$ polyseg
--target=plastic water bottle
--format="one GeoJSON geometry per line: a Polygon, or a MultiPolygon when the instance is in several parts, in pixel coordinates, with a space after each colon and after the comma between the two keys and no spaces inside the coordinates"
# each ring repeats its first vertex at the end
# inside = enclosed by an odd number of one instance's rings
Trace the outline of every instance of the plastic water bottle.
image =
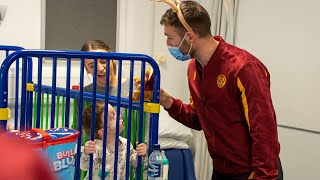
{"type": "Polygon", "coordinates": [[[163,157],[163,180],[168,180],[168,176],[169,166],[169,161],[166,157],[165,155],[165,151],[163,150],[162,149],[161,153],[163,157]]]}
{"type": "Polygon", "coordinates": [[[158,144],[154,144],[153,148],[153,152],[150,154],[149,159],[148,176],[148,180],[162,180],[162,176],[163,162],[163,157],[160,151],[160,145],[158,144]]]}

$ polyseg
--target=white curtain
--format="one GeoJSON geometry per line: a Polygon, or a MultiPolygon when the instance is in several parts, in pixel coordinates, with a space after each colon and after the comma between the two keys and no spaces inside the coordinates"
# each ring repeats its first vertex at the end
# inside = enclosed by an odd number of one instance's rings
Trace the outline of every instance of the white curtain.
{"type": "MultiPolygon", "coordinates": [[[[195,0],[198,2],[207,10],[211,18],[211,27],[212,35],[218,35],[224,38],[225,41],[231,44],[235,44],[236,26],[236,22],[238,7],[239,0],[195,0]]],[[[211,179],[213,167],[212,166],[212,159],[209,154],[206,140],[204,136],[203,131],[197,131],[193,130],[193,139],[189,142],[193,153],[196,178],[199,180],[209,180],[211,179]]]]}
{"type": "Polygon", "coordinates": [[[236,22],[239,0],[197,0],[208,12],[211,18],[211,31],[213,35],[218,35],[223,37],[228,43],[233,44],[235,43],[236,23],[236,22]]]}

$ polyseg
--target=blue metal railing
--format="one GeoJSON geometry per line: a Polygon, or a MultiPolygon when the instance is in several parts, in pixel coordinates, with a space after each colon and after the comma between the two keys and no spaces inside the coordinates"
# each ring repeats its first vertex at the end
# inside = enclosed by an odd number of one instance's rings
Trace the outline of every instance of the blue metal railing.
{"type": "MultiPolygon", "coordinates": [[[[15,110],[14,115],[15,113],[14,120],[14,129],[16,129],[18,128],[19,106],[18,108],[19,102],[19,87],[20,63],[19,59],[17,59],[15,65],[16,65],[15,70],[16,68],[15,75],[16,80],[15,83],[15,110]]],[[[0,45],[0,52],[3,51],[5,52],[5,57],[8,57],[11,52],[14,52],[20,50],[21,50],[25,49],[19,46],[16,46],[0,45]]],[[[28,72],[27,81],[30,82],[32,81],[32,61],[30,58],[26,58],[28,59],[27,65],[29,70],[28,72]]],[[[28,100],[32,99],[32,93],[27,93],[28,100]]],[[[23,71],[27,71],[26,70],[24,65],[23,71]]],[[[32,116],[32,112],[28,114],[32,116]]],[[[3,126],[0,127],[0,131],[1,131],[1,127],[5,127],[3,126]]],[[[27,110],[30,110],[31,107],[27,107],[30,108],[27,110]]],[[[2,124],[4,123],[3,121],[2,124]]],[[[27,111],[29,112],[31,111],[27,111]]],[[[1,124],[1,121],[0,123],[1,124]]]]}
{"type": "MultiPolygon", "coordinates": [[[[37,109],[40,109],[41,99],[41,93],[45,92],[52,95],[51,118],[51,127],[53,127],[55,116],[55,100],[57,95],[66,97],[65,125],[69,127],[70,98],[78,99],[79,103],[78,120],[78,127],[81,137],[83,102],[90,101],[94,104],[98,101],[106,101],[105,110],[107,112],[107,103],[117,106],[117,115],[116,128],[119,129],[119,119],[120,107],[124,107],[129,109],[128,120],[128,144],[130,143],[130,138],[131,124],[130,120],[132,117],[131,109],[139,110],[139,135],[138,142],[142,144],[142,128],[144,100],[144,86],[141,86],[140,100],[137,102],[132,102],[134,64],[135,61],[140,61],[142,65],[141,72],[141,84],[144,84],[145,70],[146,63],[149,63],[153,69],[154,75],[154,88],[153,98],[151,103],[159,104],[160,72],[156,63],[151,57],[140,54],[112,53],[94,52],[66,51],[47,51],[25,50],[19,50],[9,55],[4,61],[0,70],[0,108],[7,108],[8,92],[8,71],[11,65],[19,59],[22,59],[23,69],[22,80],[21,115],[20,123],[27,124],[31,121],[31,116],[27,114],[33,111],[27,107],[32,107],[32,97],[32,93],[26,96],[26,84],[31,82],[30,77],[32,77],[32,72],[26,64],[27,59],[38,58],[38,81],[33,90],[37,92],[37,109]],[[84,63],[85,59],[94,59],[93,85],[97,83],[97,63],[99,59],[106,59],[108,68],[106,74],[106,87],[109,85],[109,75],[110,59],[119,61],[118,79],[121,79],[122,73],[122,64],[124,60],[130,62],[130,77],[129,98],[125,98],[121,97],[121,85],[119,80],[118,87],[117,96],[109,96],[108,87],[103,95],[96,94],[96,86],[93,86],[93,93],[84,92],[83,86],[84,82],[84,63]],[[47,57],[52,59],[53,63],[52,70],[52,86],[43,86],[41,77],[42,71],[42,58],[47,57]],[[80,61],[80,91],[70,90],[70,77],[71,61],[80,61]],[[57,69],[57,62],[60,58],[67,59],[67,63],[66,88],[62,88],[56,87],[57,69]]],[[[159,113],[151,113],[149,140],[149,152],[152,152],[152,145],[158,143],[158,123],[159,113]]],[[[114,178],[117,179],[117,160],[118,148],[115,148],[114,171],[114,178]]],[[[129,176],[129,166],[130,146],[128,145],[127,151],[126,180],[129,176]]],[[[76,171],[76,179],[80,179],[80,170],[79,168],[80,156],[77,156],[76,161],[77,166],[76,171]]],[[[141,157],[139,157],[136,178],[140,180],[141,174],[141,157]]],[[[92,177],[92,169],[93,159],[91,154],[90,158],[89,179],[92,177]]],[[[106,143],[104,140],[103,144],[103,158],[102,167],[105,166],[105,151],[106,143]]],[[[36,120],[36,127],[40,126],[40,111],[37,111],[36,120]]],[[[91,127],[94,127],[95,106],[92,106],[92,118],[91,127]]],[[[5,129],[6,121],[1,121],[0,127],[5,129]]],[[[93,141],[94,138],[94,131],[92,128],[90,137],[93,141]]],[[[105,112],[104,123],[108,123],[107,114],[105,112]]],[[[106,141],[107,131],[104,131],[104,139],[106,141]]],[[[80,154],[80,145],[78,145],[77,154],[80,154]]],[[[102,168],[102,176],[105,176],[105,169],[102,168]]],[[[116,137],[119,137],[119,131],[116,131],[116,137]]],[[[77,144],[81,144],[81,139],[80,137],[77,144]]],[[[118,147],[118,141],[116,141],[116,147],[118,147]]],[[[25,125],[23,128],[29,127],[25,125]]]]}

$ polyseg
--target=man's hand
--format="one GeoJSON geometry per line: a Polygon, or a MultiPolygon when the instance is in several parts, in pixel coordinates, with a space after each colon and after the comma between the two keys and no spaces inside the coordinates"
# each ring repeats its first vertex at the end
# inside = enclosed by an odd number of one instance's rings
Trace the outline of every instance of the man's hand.
{"type": "MultiPolygon", "coordinates": [[[[172,105],[173,101],[173,97],[166,92],[162,89],[160,87],[160,98],[159,96],[160,101],[160,105],[162,105],[165,109],[169,109],[172,105]]],[[[149,81],[150,83],[150,79],[148,79],[151,72],[152,71],[148,70],[146,72],[145,82],[146,86],[147,84],[149,85],[147,89],[145,89],[144,96],[145,96],[144,99],[147,100],[151,100],[152,98],[153,92],[153,88],[151,91],[150,87],[151,89],[153,85],[153,80],[151,84],[148,84],[149,81]]],[[[132,97],[134,101],[136,101],[140,99],[140,93],[141,83],[140,78],[134,78],[134,85],[136,86],[136,90],[134,90],[133,95],[132,97]]]]}
{"type": "Polygon", "coordinates": [[[94,153],[96,149],[96,142],[94,141],[87,141],[84,148],[84,153],[88,155],[94,153]]]}
{"type": "Polygon", "coordinates": [[[161,88],[160,91],[160,105],[162,105],[165,109],[169,109],[172,105],[173,101],[173,97],[166,92],[161,88]]]}
{"type": "MultiPolygon", "coordinates": [[[[162,105],[165,109],[169,109],[172,105],[173,101],[173,97],[166,92],[161,88],[160,89],[160,98],[159,96],[160,105],[162,105]]],[[[136,92],[133,93],[133,99],[135,100],[139,100],[140,91],[140,87],[141,85],[137,83],[135,83],[136,88],[136,92]]]]}

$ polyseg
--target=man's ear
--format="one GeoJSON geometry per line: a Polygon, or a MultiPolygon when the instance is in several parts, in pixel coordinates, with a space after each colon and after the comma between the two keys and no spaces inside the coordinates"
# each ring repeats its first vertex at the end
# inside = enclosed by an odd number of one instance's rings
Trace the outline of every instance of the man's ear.
{"type": "Polygon", "coordinates": [[[186,38],[185,38],[187,42],[191,44],[192,43],[193,44],[195,42],[196,36],[194,32],[187,32],[186,38]]]}

